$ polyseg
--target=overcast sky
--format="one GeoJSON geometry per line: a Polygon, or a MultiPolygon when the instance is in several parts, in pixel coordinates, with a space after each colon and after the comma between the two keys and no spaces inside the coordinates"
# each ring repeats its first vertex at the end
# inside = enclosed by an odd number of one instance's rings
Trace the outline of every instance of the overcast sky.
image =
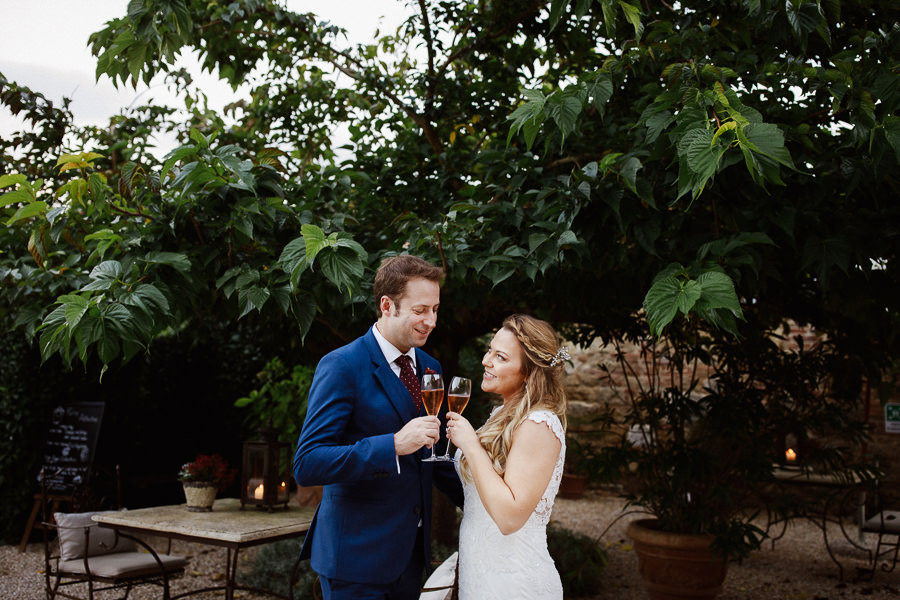
{"type": "MultiPolygon", "coordinates": [[[[149,97],[178,106],[162,87],[139,85],[136,91],[128,86],[116,89],[105,75],[97,83],[94,76],[96,63],[87,45],[89,34],[102,28],[105,21],[126,15],[128,0],[3,0],[5,26],[0,41],[0,70],[6,77],[43,94],[57,104],[64,95],[72,98],[71,107],[77,124],[105,125],[109,117],[138,99],[138,103],[144,103],[149,97]]],[[[346,29],[351,42],[369,42],[380,25],[382,31],[393,31],[406,15],[407,10],[401,0],[287,0],[288,7],[297,12],[312,12],[346,29]]],[[[219,108],[232,98],[232,89],[209,74],[201,73],[195,58],[187,57],[182,64],[190,69],[215,108],[219,108]]],[[[22,128],[22,124],[0,107],[0,137],[22,128]]]]}

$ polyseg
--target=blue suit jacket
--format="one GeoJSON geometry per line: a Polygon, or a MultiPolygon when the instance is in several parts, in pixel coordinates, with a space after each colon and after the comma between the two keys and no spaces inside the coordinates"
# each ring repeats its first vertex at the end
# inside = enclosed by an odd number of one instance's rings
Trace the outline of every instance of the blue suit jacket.
{"type": "MultiPolygon", "coordinates": [[[[462,488],[451,463],[421,463],[424,449],[413,454],[399,457],[400,474],[397,470],[393,435],[416,415],[414,404],[406,388],[388,364],[371,330],[365,335],[325,356],[318,365],[310,391],[307,416],[303,426],[293,464],[295,478],[301,486],[324,485],[323,496],[301,550],[301,558],[311,557],[311,567],[322,576],[355,582],[381,584],[393,582],[399,577],[411,556],[419,522],[423,523],[425,564],[429,565],[432,482],[447,494],[458,506],[462,506],[462,488]]],[[[416,361],[419,378],[426,367],[440,373],[439,362],[416,348],[416,361]]]]}

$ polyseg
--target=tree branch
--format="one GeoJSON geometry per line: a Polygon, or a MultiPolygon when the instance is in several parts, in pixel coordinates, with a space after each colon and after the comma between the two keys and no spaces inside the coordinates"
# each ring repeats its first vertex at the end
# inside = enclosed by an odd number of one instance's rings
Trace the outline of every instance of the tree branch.
{"type": "Polygon", "coordinates": [[[189,215],[197,236],[202,246],[207,244],[206,243],[203,236],[195,217],[193,209],[191,209],[189,215]]]}
{"type": "Polygon", "coordinates": [[[425,38],[428,58],[428,67],[427,76],[429,81],[428,92],[426,96],[426,114],[433,101],[433,93],[434,89],[433,82],[435,78],[434,67],[434,52],[433,39],[425,0],[419,0],[419,5],[423,21],[423,34],[425,38]]]}
{"type": "Polygon", "coordinates": [[[522,11],[517,18],[507,22],[500,29],[493,31],[489,30],[482,35],[474,38],[470,43],[459,48],[449,56],[439,68],[435,79],[439,79],[452,63],[463,54],[470,51],[475,47],[477,43],[496,39],[524,21],[528,17],[539,10],[546,3],[541,1],[534,1],[530,9],[522,11]]]}
{"type": "MultiPolygon", "coordinates": [[[[368,81],[358,72],[342,64],[327,54],[322,58],[331,64],[337,69],[359,83],[369,83],[375,86],[382,94],[402,111],[418,126],[422,129],[425,136],[436,155],[440,155],[445,150],[433,126],[424,115],[418,113],[408,106],[388,88],[378,80],[368,81]]],[[[343,58],[351,64],[363,70],[366,66],[345,52],[338,50],[323,42],[316,40],[314,43],[332,53],[343,58]]]]}
{"type": "Polygon", "coordinates": [[[333,333],[337,338],[345,343],[352,341],[348,336],[341,332],[336,329],[330,322],[330,321],[322,317],[316,317],[315,321],[323,325],[333,333]]]}
{"type": "Polygon", "coordinates": [[[442,240],[440,231],[436,231],[437,245],[439,252],[441,257],[442,267],[446,274],[448,269],[447,267],[447,263],[444,252],[442,244],[442,240]]]}

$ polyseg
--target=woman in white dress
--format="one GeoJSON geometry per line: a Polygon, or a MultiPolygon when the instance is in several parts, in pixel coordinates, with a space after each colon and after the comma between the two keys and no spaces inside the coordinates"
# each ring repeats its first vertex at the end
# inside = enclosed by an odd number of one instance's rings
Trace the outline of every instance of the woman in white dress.
{"type": "Polygon", "coordinates": [[[464,485],[465,503],[459,538],[459,599],[466,600],[507,598],[511,599],[562,600],[563,594],[559,574],[547,550],[546,530],[561,477],[565,453],[566,399],[562,383],[564,360],[569,358],[565,348],[559,348],[556,331],[547,322],[525,315],[514,315],[507,318],[492,340],[483,360],[482,390],[502,396],[503,401],[477,433],[465,418],[455,413],[448,413],[448,437],[458,449],[458,469],[464,485]]]}

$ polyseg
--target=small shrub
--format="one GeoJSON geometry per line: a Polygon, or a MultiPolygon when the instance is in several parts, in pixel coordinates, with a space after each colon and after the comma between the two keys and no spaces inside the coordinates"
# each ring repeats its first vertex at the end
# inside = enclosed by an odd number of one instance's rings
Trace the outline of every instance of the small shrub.
{"type": "Polygon", "coordinates": [[[600,588],[602,571],[607,562],[606,552],[599,547],[597,541],[583,534],[560,527],[551,525],[547,531],[548,550],[554,561],[561,578],[565,598],[575,598],[593,594],[600,588]]]}
{"type": "MultiPolygon", "coordinates": [[[[290,571],[295,567],[301,546],[299,540],[284,540],[262,546],[255,558],[249,572],[243,571],[239,572],[237,579],[241,585],[268,590],[285,595],[288,594],[290,571]]],[[[311,569],[309,561],[305,560],[297,567],[297,580],[294,587],[293,596],[296,600],[313,600],[315,587],[317,574],[311,569]]]]}

